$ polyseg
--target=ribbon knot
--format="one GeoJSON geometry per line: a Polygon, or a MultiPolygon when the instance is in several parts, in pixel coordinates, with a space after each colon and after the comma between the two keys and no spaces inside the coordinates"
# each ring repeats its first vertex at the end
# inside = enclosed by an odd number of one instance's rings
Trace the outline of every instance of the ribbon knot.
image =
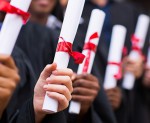
{"type": "Polygon", "coordinates": [[[112,62],[108,62],[109,65],[114,65],[119,67],[118,73],[115,74],[114,77],[116,80],[120,80],[122,77],[122,63],[112,62]]]}
{"type": "Polygon", "coordinates": [[[62,38],[64,37],[60,37],[60,38],[62,41],[63,42],[59,42],[57,46],[56,52],[62,51],[63,52],[67,52],[74,60],[76,64],[81,64],[83,61],[85,57],[84,55],[78,52],[74,51],[72,51],[72,43],[68,42],[67,42],[62,38]]]}
{"type": "Polygon", "coordinates": [[[9,4],[11,3],[4,1],[6,0],[0,0],[0,11],[4,11],[4,12],[12,14],[16,14],[22,17],[24,25],[26,22],[27,22],[30,16],[30,14],[21,10],[20,9],[15,7],[11,5],[9,4]]]}
{"type": "Polygon", "coordinates": [[[85,50],[89,50],[95,52],[96,52],[97,46],[94,44],[90,42],[89,42],[85,44],[83,49],[85,50]]]}
{"type": "Polygon", "coordinates": [[[134,35],[133,34],[131,38],[132,46],[132,50],[137,51],[141,56],[142,54],[142,53],[141,49],[138,44],[140,41],[141,40],[134,35]]]}
{"type": "Polygon", "coordinates": [[[83,49],[85,50],[89,50],[88,51],[85,61],[83,69],[83,71],[81,72],[86,73],[88,72],[88,69],[90,61],[91,54],[92,50],[94,52],[96,52],[97,46],[91,42],[91,40],[99,38],[98,33],[96,32],[92,34],[89,39],[87,43],[85,44],[83,49]]]}

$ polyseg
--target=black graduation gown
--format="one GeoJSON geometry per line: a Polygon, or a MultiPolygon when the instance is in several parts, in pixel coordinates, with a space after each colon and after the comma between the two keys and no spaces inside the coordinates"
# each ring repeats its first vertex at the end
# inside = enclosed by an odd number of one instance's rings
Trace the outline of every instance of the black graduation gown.
{"type": "Polygon", "coordinates": [[[142,82],[142,78],[138,79],[135,83],[135,85],[133,89],[129,91],[126,91],[126,93],[128,96],[128,100],[129,112],[128,112],[129,114],[128,123],[150,123],[150,99],[149,95],[150,93],[150,89],[143,86],[142,82]]]}
{"type": "Polygon", "coordinates": [[[29,22],[24,26],[22,27],[21,31],[17,40],[17,41],[16,45],[20,47],[24,52],[27,56],[31,62],[31,63],[36,75],[36,78],[37,80],[41,72],[47,64],[52,63],[54,55],[54,48],[52,46],[52,40],[55,40],[55,32],[53,35],[53,31],[50,30],[44,26],[43,26],[29,22]]]}

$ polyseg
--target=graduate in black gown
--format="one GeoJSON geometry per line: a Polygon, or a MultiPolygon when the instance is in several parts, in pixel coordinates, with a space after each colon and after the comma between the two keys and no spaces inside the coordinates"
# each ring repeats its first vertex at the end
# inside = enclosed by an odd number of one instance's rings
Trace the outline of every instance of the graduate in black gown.
{"type": "MultiPolygon", "coordinates": [[[[43,90],[44,82],[43,83],[41,82],[45,79],[46,80],[49,76],[50,75],[46,73],[52,71],[57,68],[55,64],[47,66],[40,76],[39,80],[38,81],[36,85],[35,81],[36,83],[34,73],[31,65],[21,50],[17,48],[18,49],[15,48],[12,55],[15,60],[15,64],[12,58],[8,56],[4,55],[0,56],[1,62],[1,63],[5,65],[1,65],[1,73],[0,90],[1,92],[0,97],[2,102],[0,104],[1,108],[0,113],[3,114],[0,120],[3,123],[21,123],[19,122],[27,123],[42,122],[47,123],[45,122],[57,123],[61,122],[66,123],[65,115],[61,112],[60,113],[52,114],[46,116],[46,114],[49,114],[42,111],[42,106],[45,93],[45,90],[49,91],[50,87],[46,86],[43,90]],[[19,76],[17,73],[19,70],[19,76]],[[18,85],[18,83],[20,77],[20,81],[18,85]],[[8,73],[10,74],[6,73],[6,69],[8,73]],[[33,90],[34,88],[34,93],[33,94],[33,90]],[[6,83],[7,81],[7,85],[5,85],[6,83]],[[6,90],[4,89],[2,88],[6,88],[6,90]],[[15,65],[16,63],[17,67],[15,65]]],[[[66,100],[62,95],[62,99],[60,98],[61,96],[59,90],[50,90],[53,92],[59,92],[60,94],[55,96],[54,93],[50,96],[54,98],[61,102],[61,106],[60,106],[58,111],[61,111],[68,106],[68,102],[65,101],[72,99],[71,98],[71,94],[68,93],[68,91],[72,91],[71,81],[66,78],[66,82],[67,82],[65,85],[69,90],[62,90],[67,92],[67,93],[63,95],[66,96],[66,100]]],[[[67,70],[66,68],[65,73],[65,74],[70,76],[72,74],[71,70],[67,70]]],[[[64,72],[58,70],[57,76],[62,77],[58,75],[64,74],[62,73],[64,72]]],[[[53,85],[51,83],[51,89],[54,89],[53,85]]],[[[54,80],[56,77],[52,80],[56,81],[58,80],[54,80]]],[[[50,79],[46,81],[50,81],[50,79]]]]}
{"type": "Polygon", "coordinates": [[[129,105],[128,123],[141,123],[141,122],[145,123],[149,123],[150,121],[150,106],[149,108],[150,103],[149,96],[150,92],[149,87],[149,69],[150,71],[149,66],[145,65],[145,62],[142,61],[142,59],[140,60],[142,63],[139,62],[139,66],[138,64],[129,63],[126,67],[128,69],[130,69],[130,71],[135,71],[137,72],[133,72],[135,76],[139,74],[139,75],[135,82],[134,88],[131,90],[126,91],[127,96],[128,94],[128,107],[129,105]],[[132,67],[130,66],[131,64],[132,66],[132,67]],[[134,68],[135,66],[136,68],[136,69],[134,68]]]}
{"type": "MultiPolygon", "coordinates": [[[[55,64],[47,65],[42,72],[39,76],[39,78],[37,82],[36,70],[35,72],[27,57],[19,48],[15,48],[12,54],[13,58],[13,59],[9,56],[5,55],[0,56],[1,60],[0,61],[2,63],[0,67],[1,67],[0,78],[1,78],[0,85],[0,91],[3,93],[0,93],[0,97],[1,101],[0,106],[0,121],[3,123],[18,123],[22,122],[24,123],[45,122],[58,123],[63,122],[61,123],[66,123],[66,120],[63,112],[60,111],[64,110],[67,107],[71,98],[71,93],[73,89],[72,86],[71,75],[72,77],[72,70],[68,69],[59,70],[59,68],[56,72],[56,69],[57,65],[55,64]],[[60,112],[61,113],[54,113],[56,114],[50,113],[50,114],[43,111],[42,110],[42,106],[46,91],[48,91],[48,96],[58,100],[59,104],[58,112],[60,112]],[[48,77],[53,73],[53,77],[48,77]],[[54,81],[58,84],[54,84],[53,82],[54,81]],[[18,83],[20,77],[20,81],[18,85],[18,83]],[[51,85],[47,85],[48,82],[51,85]],[[52,92],[50,94],[49,91],[50,91],[52,92]],[[18,76],[18,72],[19,70],[19,74],[18,76]],[[58,87],[59,85],[59,89],[57,89],[58,87]],[[14,58],[15,62],[13,61],[14,58]],[[65,88],[63,87],[66,86],[65,88]]],[[[3,16],[0,13],[0,17],[3,16]]],[[[35,32],[31,32],[34,33],[35,35],[35,32]]]]}

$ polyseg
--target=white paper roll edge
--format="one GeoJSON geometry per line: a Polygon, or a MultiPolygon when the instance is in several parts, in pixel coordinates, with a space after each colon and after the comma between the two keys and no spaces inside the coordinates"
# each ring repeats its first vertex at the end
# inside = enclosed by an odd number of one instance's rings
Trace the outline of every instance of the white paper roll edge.
{"type": "MultiPolygon", "coordinates": [[[[102,11],[98,9],[94,9],[91,14],[91,18],[90,19],[88,28],[85,40],[85,43],[88,42],[89,37],[93,34],[92,33],[98,32],[98,35],[100,36],[102,29],[105,17],[105,13],[102,11]]],[[[79,114],[80,112],[81,107],[81,103],[80,102],[72,101],[71,102],[69,108],[69,113],[74,114],[79,114]]],[[[95,52],[91,51],[91,55],[90,62],[88,68],[87,73],[91,73],[92,68],[95,56],[95,52]]],[[[81,65],[80,63],[77,73],[80,74],[81,74],[84,66],[85,61],[85,59],[81,65]]],[[[99,40],[99,38],[97,39],[95,39],[91,42],[94,43],[97,47],[99,40]]],[[[82,53],[86,56],[88,51],[89,50],[83,50],[82,53]]]]}
{"type": "Polygon", "coordinates": [[[124,76],[123,84],[123,88],[129,90],[133,89],[135,81],[135,78],[133,74],[129,72],[127,72],[124,76]]]}
{"type": "MultiPolygon", "coordinates": [[[[75,38],[75,34],[76,34],[79,23],[83,9],[83,5],[84,7],[85,0],[69,0],[68,3],[64,19],[60,35],[61,38],[63,35],[64,40],[68,41],[73,44],[74,38],[75,38]]],[[[54,60],[54,63],[58,64],[57,65],[57,69],[60,69],[67,68],[69,61],[69,55],[67,53],[61,52],[56,52],[54,60]]],[[[45,98],[43,104],[43,108],[41,108],[45,111],[49,112],[49,113],[53,112],[57,112],[58,108],[58,101],[48,97],[49,96],[45,96],[45,98]]],[[[59,39],[59,42],[61,42],[61,39],[59,39]]]]}
{"type": "Polygon", "coordinates": [[[56,113],[58,108],[58,101],[48,97],[46,93],[45,98],[46,101],[43,103],[43,108],[42,108],[45,112],[52,113],[56,113]],[[47,109],[51,109],[52,110],[47,110],[47,109]]]}
{"type": "Polygon", "coordinates": [[[69,113],[74,114],[79,114],[80,112],[81,107],[81,103],[80,102],[72,101],[70,102],[69,113]]]}

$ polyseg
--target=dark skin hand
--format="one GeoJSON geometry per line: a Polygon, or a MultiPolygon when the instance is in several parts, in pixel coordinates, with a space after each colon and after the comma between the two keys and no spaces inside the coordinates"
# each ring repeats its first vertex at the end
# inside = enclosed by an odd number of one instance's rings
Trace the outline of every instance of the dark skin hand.
{"type": "Polygon", "coordinates": [[[113,109],[113,110],[117,110],[120,106],[121,105],[122,97],[121,89],[118,87],[114,88],[106,90],[105,90],[107,97],[113,109]]]}
{"type": "Polygon", "coordinates": [[[145,69],[145,71],[143,79],[143,84],[146,88],[150,88],[150,66],[146,66],[145,69]]]}
{"type": "Polygon", "coordinates": [[[94,76],[90,74],[79,74],[81,75],[74,74],[72,81],[73,81],[73,87],[72,100],[76,101],[81,103],[81,107],[80,114],[81,117],[85,115],[91,106],[97,95],[100,89],[100,86],[97,78],[94,76]]]}
{"type": "Polygon", "coordinates": [[[143,73],[144,64],[144,60],[143,56],[140,56],[138,60],[132,60],[128,57],[125,57],[123,60],[123,71],[126,72],[132,72],[137,79],[141,77],[143,73]]]}
{"type": "Polygon", "coordinates": [[[18,70],[13,60],[10,56],[4,55],[0,55],[0,117],[7,106],[12,95],[18,84],[20,80],[20,77],[18,73],[18,70]]]}

